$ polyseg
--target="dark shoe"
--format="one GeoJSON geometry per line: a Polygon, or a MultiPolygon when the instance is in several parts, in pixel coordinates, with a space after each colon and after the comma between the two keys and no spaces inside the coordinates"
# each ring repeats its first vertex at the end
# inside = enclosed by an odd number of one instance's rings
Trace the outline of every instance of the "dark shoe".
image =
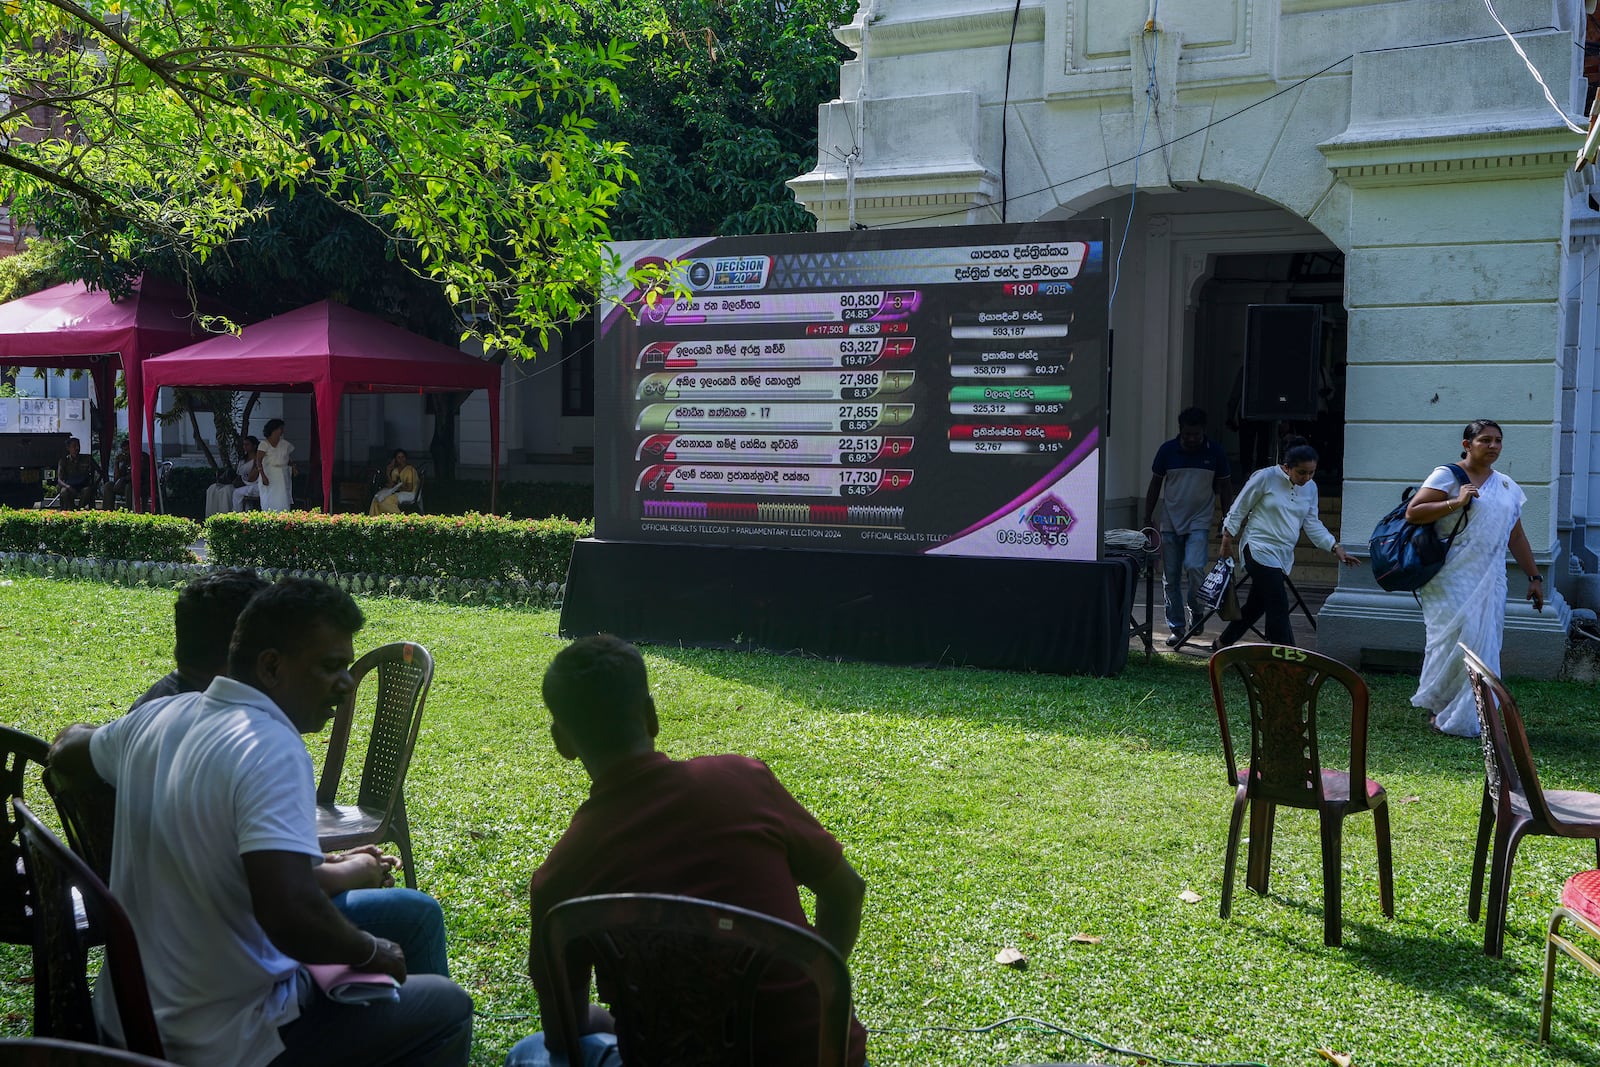
{"type": "Polygon", "coordinates": [[[1178,648],[1184,641],[1184,633],[1175,631],[1170,633],[1165,640],[1165,644],[1170,648],[1178,648]]]}

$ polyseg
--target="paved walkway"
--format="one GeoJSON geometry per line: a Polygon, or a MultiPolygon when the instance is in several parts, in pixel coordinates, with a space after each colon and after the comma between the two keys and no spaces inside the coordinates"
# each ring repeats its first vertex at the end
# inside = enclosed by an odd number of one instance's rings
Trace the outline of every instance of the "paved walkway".
{"type": "MultiPolygon", "coordinates": [[[[1168,633],[1163,616],[1163,596],[1161,579],[1158,575],[1153,582],[1153,609],[1156,621],[1154,632],[1154,649],[1156,653],[1180,654],[1204,659],[1210,655],[1209,644],[1220,632],[1225,624],[1214,616],[1208,620],[1204,629],[1178,649],[1171,649],[1164,643],[1168,633]]],[[[1298,607],[1292,607],[1292,620],[1298,646],[1311,650],[1316,650],[1316,633],[1298,607]]],[[[1317,586],[1300,586],[1298,591],[1314,618],[1320,611],[1323,603],[1333,591],[1333,587],[1317,586]]],[[[1133,618],[1141,623],[1144,618],[1144,587],[1142,578],[1136,589],[1133,618]]],[[[1135,636],[1130,639],[1130,656],[1145,652],[1142,638],[1135,636]]]]}

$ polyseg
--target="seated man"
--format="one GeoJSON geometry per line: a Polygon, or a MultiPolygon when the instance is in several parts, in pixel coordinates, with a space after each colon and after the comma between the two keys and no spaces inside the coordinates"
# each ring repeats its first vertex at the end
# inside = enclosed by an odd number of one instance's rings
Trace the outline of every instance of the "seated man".
{"type": "MultiPolygon", "coordinates": [[[[592,893],[666,892],[749,908],[799,925],[808,926],[796,887],[805,885],[815,892],[816,932],[847,958],[858,935],[865,887],[836,839],[793,799],[763,763],[738,755],[717,755],[677,761],[654,749],[658,723],[642,657],[631,644],[605,635],[577,640],[557,655],[544,676],[543,697],[553,716],[551,734],[562,757],[581,760],[592,782],[591,793],[530,883],[532,935],[528,962],[544,1021],[554,1019],[553,982],[570,982],[577,1004],[587,1001],[589,973],[547,974],[537,934],[548,910],[563,901],[592,893]]],[[[810,989],[765,988],[756,1002],[760,1046],[754,1061],[770,1067],[812,1067],[816,1061],[817,1002],[810,989]]],[[[629,1049],[609,1032],[606,1012],[591,1009],[581,1050],[569,1062],[594,1067],[629,1063],[629,1049]]],[[[507,1067],[534,1067],[562,1061],[568,1050],[545,1047],[560,1038],[549,1030],[518,1042],[506,1060],[507,1067]]],[[[598,986],[625,1035],[629,1013],[644,1011],[601,973],[598,986]]],[[[865,1061],[865,1030],[852,1019],[849,1064],[860,1067],[865,1061]]]]}
{"type": "Polygon", "coordinates": [[[131,484],[131,460],[128,440],[124,437],[113,456],[112,471],[103,488],[103,507],[107,510],[114,509],[118,496],[128,496],[131,484]]]}
{"type": "Polygon", "coordinates": [[[76,437],[69,437],[66,455],[58,462],[57,475],[59,486],[59,503],[62,508],[72,509],[93,503],[98,485],[98,466],[92,457],[81,455],[81,445],[76,437]]]}
{"type": "MultiPolygon", "coordinates": [[[[70,727],[52,749],[51,771],[74,781],[95,773],[118,790],[111,884],[139,939],[151,1000],[168,1057],[178,1064],[239,1067],[390,1064],[465,1065],[471,1042],[471,998],[445,977],[407,974],[406,957],[396,944],[358,929],[339,914],[313,872],[324,858],[317,846],[312,765],[297,734],[317,732],[352,686],[353,637],[365,620],[347,594],[313,579],[279,583],[252,598],[237,622],[225,674],[202,691],[159,700],[100,728],[70,727]],[[331,963],[389,974],[402,982],[399,1000],[362,1006],[334,1003],[317,989],[300,963],[331,963]]],[[[104,974],[96,990],[97,1015],[114,1038],[118,1030],[104,974]]]]}
{"type": "MultiPolygon", "coordinates": [[[[442,911],[433,897],[415,890],[393,887],[399,858],[369,845],[339,854],[328,854],[315,870],[319,882],[348,920],[369,933],[401,944],[409,973],[448,975],[447,946],[442,911]]],[[[226,669],[230,642],[238,619],[249,600],[271,585],[248,568],[221,569],[192,580],[179,594],[174,605],[176,669],[157,681],[130,706],[130,713],[159,698],[203,691],[226,669]]]]}
{"type": "Polygon", "coordinates": [[[259,447],[259,441],[255,436],[245,435],[241,445],[241,458],[236,465],[236,476],[231,501],[231,511],[244,511],[246,499],[254,499],[259,503],[260,495],[260,486],[259,473],[255,464],[255,457],[259,447]]]}

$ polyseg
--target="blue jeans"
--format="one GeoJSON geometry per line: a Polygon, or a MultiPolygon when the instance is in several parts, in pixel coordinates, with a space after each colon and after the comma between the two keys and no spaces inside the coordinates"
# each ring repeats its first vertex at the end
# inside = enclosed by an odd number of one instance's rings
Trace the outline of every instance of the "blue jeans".
{"type": "Polygon", "coordinates": [[[444,926],[440,906],[431,896],[415,890],[394,888],[353,890],[334,895],[331,899],[336,908],[355,926],[375,936],[398,943],[404,953],[408,975],[432,974],[447,977],[449,973],[444,926]]]}
{"type": "MultiPolygon", "coordinates": [[[[544,1035],[542,1031],[520,1040],[507,1056],[504,1067],[568,1067],[567,1057],[553,1055],[545,1048],[544,1035]]],[[[621,1067],[621,1060],[616,1050],[617,1037],[613,1034],[605,1033],[592,1033],[581,1037],[582,1067],[621,1067]]]]}
{"type": "Polygon", "coordinates": [[[1207,571],[1207,550],[1209,538],[1209,527],[1203,527],[1184,533],[1163,530],[1161,534],[1164,577],[1165,618],[1169,630],[1175,633],[1182,633],[1189,629],[1185,614],[1186,605],[1196,619],[1204,612],[1196,605],[1195,597],[1207,571]]]}

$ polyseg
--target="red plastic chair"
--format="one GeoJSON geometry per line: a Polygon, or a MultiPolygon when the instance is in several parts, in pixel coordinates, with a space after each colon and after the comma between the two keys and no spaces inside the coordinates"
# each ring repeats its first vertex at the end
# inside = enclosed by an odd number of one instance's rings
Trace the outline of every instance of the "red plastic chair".
{"type": "Polygon", "coordinates": [[[1541,785],[1518,707],[1502,681],[1470,650],[1461,645],[1478,712],[1485,760],[1486,777],[1474,857],[1468,909],[1470,919],[1478,920],[1486,863],[1489,867],[1489,887],[1483,951],[1492,958],[1502,956],[1508,907],[1510,877],[1518,845],[1526,834],[1595,840],[1597,862],[1600,866],[1600,794],[1574,790],[1544,790],[1541,785]],[[1488,855],[1491,828],[1493,832],[1493,855],[1488,855]]]}
{"type": "Polygon", "coordinates": [[[1558,951],[1571,956],[1592,973],[1600,977],[1600,961],[1561,934],[1562,922],[1569,921],[1593,938],[1600,940],[1600,869],[1577,873],[1565,883],[1559,905],[1553,910],[1548,926],[1545,970],[1542,994],[1539,1039],[1542,1044],[1549,1040],[1551,1022],[1555,971],[1558,951]]]}
{"type": "Polygon", "coordinates": [[[1278,804],[1316,810],[1320,815],[1324,890],[1324,943],[1332,948],[1342,944],[1342,822],[1348,815],[1369,811],[1374,814],[1382,912],[1389,919],[1395,915],[1388,812],[1384,787],[1366,777],[1366,742],[1369,698],[1366,684],[1353,669],[1327,657],[1289,646],[1244,643],[1219,651],[1209,660],[1209,672],[1230,781],[1236,788],[1228,835],[1220,910],[1223,919],[1230,915],[1239,836],[1246,804],[1250,811],[1250,837],[1246,886],[1261,895],[1267,892],[1275,810],[1278,804]],[[1318,749],[1317,714],[1319,696],[1330,681],[1348,691],[1351,707],[1349,770],[1322,767],[1318,749]],[[1250,728],[1250,760],[1241,773],[1236,761],[1223,692],[1223,680],[1230,667],[1242,682],[1247,697],[1250,728]]]}

